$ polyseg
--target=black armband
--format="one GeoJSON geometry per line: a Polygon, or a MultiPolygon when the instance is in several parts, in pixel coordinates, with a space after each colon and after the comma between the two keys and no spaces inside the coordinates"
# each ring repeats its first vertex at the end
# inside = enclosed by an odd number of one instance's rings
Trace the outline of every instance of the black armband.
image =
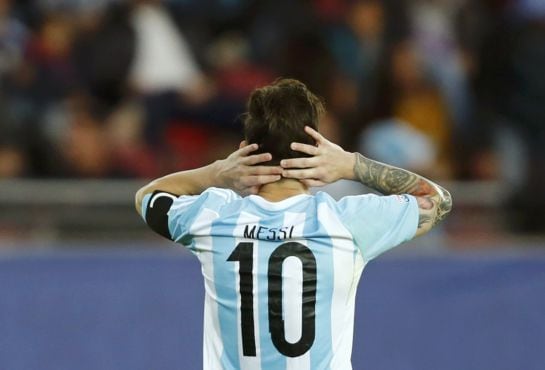
{"type": "Polygon", "coordinates": [[[168,227],[168,212],[174,201],[177,197],[177,195],[159,190],[152,193],[146,208],[145,220],[149,227],[157,233],[171,240],[173,240],[168,227]]]}

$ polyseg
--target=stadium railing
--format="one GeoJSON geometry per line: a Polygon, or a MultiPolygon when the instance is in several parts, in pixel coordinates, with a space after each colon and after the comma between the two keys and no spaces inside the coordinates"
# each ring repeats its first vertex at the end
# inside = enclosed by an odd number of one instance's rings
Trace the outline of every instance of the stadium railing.
{"type": "MultiPolygon", "coordinates": [[[[54,242],[65,240],[119,241],[144,240],[158,240],[148,230],[135,212],[133,201],[136,190],[146,182],[141,180],[22,180],[0,180],[0,240],[34,241],[39,242],[49,241],[54,242]]],[[[465,235],[472,238],[476,235],[485,238],[502,233],[508,216],[503,206],[510,192],[508,186],[499,182],[450,182],[443,185],[451,191],[455,203],[454,211],[441,229],[444,238],[454,240],[465,235]]],[[[324,189],[336,198],[346,195],[357,194],[368,191],[357,183],[347,181],[335,184],[324,189]]]]}

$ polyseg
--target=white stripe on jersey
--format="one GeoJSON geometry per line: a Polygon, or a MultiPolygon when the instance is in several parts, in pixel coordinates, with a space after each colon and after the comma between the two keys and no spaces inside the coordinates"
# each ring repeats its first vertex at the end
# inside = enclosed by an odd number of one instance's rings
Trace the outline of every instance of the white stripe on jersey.
{"type": "Polygon", "coordinates": [[[204,317],[203,350],[203,369],[221,369],[222,367],[220,360],[223,350],[222,338],[217,333],[221,333],[220,328],[216,300],[217,299],[214,281],[214,273],[213,254],[210,252],[212,248],[211,226],[213,221],[219,217],[218,213],[205,208],[191,226],[189,231],[194,235],[203,235],[199,240],[199,249],[207,251],[204,253],[196,253],[200,261],[202,274],[204,278],[206,294],[205,294],[204,317]]]}
{"type": "Polygon", "coordinates": [[[325,202],[318,205],[318,218],[326,231],[334,240],[333,254],[334,278],[331,311],[332,356],[331,370],[352,370],[350,360],[352,348],[354,313],[355,297],[357,285],[363,269],[361,253],[356,253],[351,234],[325,202]]]}
{"type": "MultiPolygon", "coordinates": [[[[297,342],[301,336],[302,324],[301,320],[302,316],[302,266],[299,259],[295,258],[299,263],[298,265],[284,262],[284,269],[282,270],[283,286],[283,313],[285,334],[288,341],[293,338],[293,342],[297,342]],[[291,277],[297,277],[294,285],[297,289],[288,289],[288,284],[284,284],[285,282],[289,283],[293,281],[291,277]],[[298,313],[293,316],[293,312],[298,313]],[[289,316],[286,312],[290,312],[289,316]]],[[[303,233],[305,224],[306,214],[302,213],[286,212],[284,219],[284,226],[291,225],[296,225],[293,231],[292,237],[302,244],[308,246],[307,241],[303,239],[303,233]]],[[[310,351],[298,357],[286,357],[286,370],[310,370],[310,351]]],[[[291,259],[287,257],[286,261],[291,259]]]]}
{"type": "MultiPolygon", "coordinates": [[[[239,332],[238,339],[238,347],[240,370],[261,370],[261,361],[259,322],[259,317],[258,300],[254,298],[253,301],[253,312],[254,326],[256,353],[256,357],[246,356],[243,355],[242,335],[239,332]]],[[[258,224],[261,219],[259,217],[248,212],[242,211],[239,216],[236,227],[234,230],[233,235],[243,235],[245,225],[258,224]]],[[[258,265],[259,245],[259,241],[255,239],[254,243],[253,262],[252,266],[254,266],[253,281],[253,288],[252,297],[257,297],[258,275],[255,270],[258,265]]],[[[236,263],[235,271],[236,273],[236,288],[238,300],[237,301],[237,328],[241,328],[241,301],[239,268],[240,264],[236,263]]],[[[248,240],[241,238],[236,238],[236,246],[239,243],[248,240]]]]}

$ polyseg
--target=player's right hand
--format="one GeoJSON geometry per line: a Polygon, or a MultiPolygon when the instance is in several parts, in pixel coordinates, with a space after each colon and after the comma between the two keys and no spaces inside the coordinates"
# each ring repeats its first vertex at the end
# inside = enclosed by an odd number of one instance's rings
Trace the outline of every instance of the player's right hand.
{"type": "Polygon", "coordinates": [[[258,149],[258,144],[253,144],[247,145],[244,141],[238,150],[234,152],[225,159],[216,162],[217,175],[219,179],[219,183],[224,187],[232,189],[242,195],[257,194],[261,185],[277,181],[281,179],[282,169],[280,166],[266,166],[258,164],[272,160],[272,156],[270,153],[250,154],[258,149]]]}
{"type": "Polygon", "coordinates": [[[355,155],[344,150],[338,145],[333,143],[309,126],[305,126],[305,130],[316,142],[316,146],[295,142],[291,144],[291,149],[312,156],[282,160],[280,164],[283,169],[282,176],[286,178],[291,178],[298,179],[308,186],[322,186],[326,184],[334,182],[340,179],[354,179],[354,173],[355,155]]]}

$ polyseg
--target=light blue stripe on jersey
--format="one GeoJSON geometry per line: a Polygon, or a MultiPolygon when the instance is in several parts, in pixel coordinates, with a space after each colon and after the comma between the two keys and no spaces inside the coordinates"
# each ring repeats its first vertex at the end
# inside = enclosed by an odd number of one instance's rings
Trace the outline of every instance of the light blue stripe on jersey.
{"type": "MultiPolygon", "coordinates": [[[[334,282],[332,277],[334,277],[333,250],[332,239],[324,235],[329,235],[317,218],[318,205],[316,204],[312,218],[305,225],[303,235],[307,236],[318,235],[322,236],[320,239],[308,239],[308,246],[313,252],[315,256],[317,264],[317,282],[316,311],[316,333],[315,341],[310,351],[311,369],[328,369],[333,355],[332,350],[331,318],[332,308],[331,309],[334,282]],[[324,367],[324,362],[328,366],[324,367]]],[[[317,202],[319,198],[312,199],[317,202]]]]}
{"type": "Polygon", "coordinates": [[[212,225],[211,234],[215,236],[212,243],[212,247],[214,270],[214,279],[217,298],[218,310],[218,316],[220,327],[223,346],[223,351],[221,359],[222,366],[222,370],[240,370],[238,344],[237,309],[236,305],[238,301],[236,284],[238,279],[237,278],[235,268],[235,263],[226,261],[236,246],[236,239],[228,236],[232,235],[236,226],[236,220],[225,220],[220,217],[217,221],[214,221],[212,225]],[[219,235],[224,235],[227,237],[216,237],[219,235]],[[221,268],[216,268],[216,266],[221,266],[221,268]],[[237,333],[234,337],[232,333],[237,333]]]}

